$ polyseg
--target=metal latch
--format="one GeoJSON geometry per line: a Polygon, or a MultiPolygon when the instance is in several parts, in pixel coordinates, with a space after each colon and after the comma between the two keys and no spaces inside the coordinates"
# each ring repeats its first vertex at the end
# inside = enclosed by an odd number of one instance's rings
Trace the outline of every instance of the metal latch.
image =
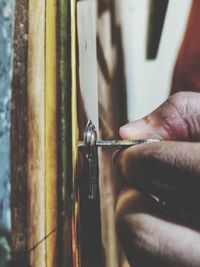
{"type": "Polygon", "coordinates": [[[161,141],[158,139],[148,139],[126,140],[97,140],[97,133],[95,127],[95,125],[91,122],[93,121],[88,121],[84,134],[84,141],[80,141],[77,146],[81,149],[85,149],[85,157],[87,166],[88,174],[88,198],[91,200],[95,200],[97,196],[98,184],[98,156],[97,149],[98,147],[114,149],[115,148],[124,148],[136,145],[143,144],[151,143],[161,141]]]}

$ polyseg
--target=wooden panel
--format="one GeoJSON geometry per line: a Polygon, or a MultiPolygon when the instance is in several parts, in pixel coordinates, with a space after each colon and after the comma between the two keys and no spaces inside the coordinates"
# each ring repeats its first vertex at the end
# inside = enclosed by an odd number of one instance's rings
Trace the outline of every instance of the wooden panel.
{"type": "MultiPolygon", "coordinates": [[[[50,267],[56,266],[56,246],[57,238],[55,229],[58,225],[58,266],[80,266],[80,260],[78,252],[78,211],[79,205],[76,190],[77,134],[77,113],[76,76],[77,72],[76,59],[76,4],[74,0],[60,1],[56,8],[56,0],[47,0],[47,2],[36,2],[32,0],[29,3],[29,35],[28,58],[28,77],[27,106],[23,109],[27,112],[28,130],[25,134],[27,145],[24,174],[27,174],[21,193],[27,192],[27,201],[23,204],[25,217],[24,224],[27,234],[23,236],[22,250],[29,253],[29,264],[34,267],[50,267]],[[56,133],[57,124],[56,119],[56,106],[58,102],[58,113],[58,137],[56,133]],[[57,168],[59,174],[58,178],[59,194],[56,196],[57,176],[57,168]],[[58,89],[56,85],[57,62],[58,64],[58,89]],[[56,210],[57,198],[58,196],[58,215],[56,210]],[[55,140],[59,140],[58,149],[55,140]],[[57,214],[60,219],[56,222],[57,214]]],[[[111,10],[112,5],[106,3],[103,8],[99,9],[97,48],[96,52],[96,29],[91,29],[92,33],[93,65],[88,67],[88,76],[84,64],[80,63],[86,82],[85,86],[94,89],[96,105],[94,109],[98,110],[97,97],[97,57],[99,62],[98,78],[100,109],[100,120],[102,136],[106,138],[114,138],[117,134],[117,129],[125,117],[123,109],[118,110],[123,98],[119,88],[124,88],[123,79],[122,62],[116,58],[121,58],[120,47],[116,46],[113,30],[118,34],[118,30],[113,23],[113,14],[111,10]],[[90,78],[91,70],[95,75],[90,78]]],[[[102,157],[101,184],[103,238],[105,253],[105,266],[119,265],[120,254],[119,256],[114,227],[114,210],[115,198],[118,188],[118,182],[113,175],[114,171],[110,168],[111,164],[112,153],[108,152],[102,157]]],[[[95,1],[89,1],[93,10],[95,1]]],[[[88,36],[87,42],[92,41],[88,36]]],[[[94,28],[96,23],[94,18],[94,28]]],[[[92,24],[87,26],[92,28],[92,24]]],[[[87,57],[83,60],[87,61],[87,57]]]]}
{"type": "Polygon", "coordinates": [[[13,174],[17,177],[13,181],[12,189],[13,205],[12,212],[14,229],[13,240],[13,249],[17,266],[28,266],[55,267],[57,263],[57,251],[59,251],[59,266],[71,266],[76,260],[73,256],[76,238],[72,239],[72,228],[75,232],[74,223],[76,208],[75,197],[71,198],[75,188],[75,172],[77,153],[76,84],[76,18],[75,1],[61,1],[58,6],[56,0],[48,0],[40,2],[30,1],[28,6],[23,3],[23,10],[18,1],[17,20],[21,26],[17,26],[16,35],[20,33],[21,40],[16,37],[17,56],[15,60],[15,72],[13,102],[20,104],[12,115],[13,127],[12,132],[13,148],[17,148],[16,157],[12,149],[13,174]],[[60,107],[59,111],[61,127],[61,131],[57,137],[57,103],[60,107]],[[57,212],[57,185],[60,189],[59,216],[57,212]],[[59,183],[57,177],[57,155],[59,155],[60,172],[59,183]],[[20,24],[22,20],[20,12],[25,10],[27,12],[21,14],[25,16],[26,25],[20,24]],[[58,57],[59,91],[57,93],[57,52],[58,57]],[[28,48],[20,41],[29,37],[28,48]],[[60,230],[60,238],[57,243],[57,226],[60,230]],[[57,140],[60,140],[61,147],[57,153],[57,140]],[[21,94],[16,90],[23,85],[21,94]],[[23,34],[28,29],[29,35],[23,34]],[[20,121],[21,129],[17,127],[20,121]],[[18,72],[20,65],[22,70],[18,72]],[[15,99],[19,95],[21,99],[15,99]],[[15,139],[19,134],[19,140],[15,139]],[[20,79],[22,74],[24,79],[20,79]]]}
{"type": "Polygon", "coordinates": [[[45,1],[39,1],[31,0],[29,3],[29,10],[28,14],[29,22],[28,62],[28,94],[27,98],[28,102],[28,172],[27,183],[28,187],[27,191],[28,197],[28,208],[27,212],[28,230],[28,245],[30,252],[30,265],[33,267],[46,267],[45,242],[41,242],[45,236],[45,156],[45,134],[44,130],[45,120],[44,114],[45,110],[44,103],[45,80],[44,72],[45,64],[44,60],[45,50],[45,1]]]}
{"type": "Polygon", "coordinates": [[[46,196],[45,203],[45,210],[46,214],[45,217],[46,223],[45,236],[47,237],[46,242],[46,260],[47,258],[46,267],[57,267],[57,79],[56,42],[57,38],[56,29],[56,18],[57,4],[56,0],[46,0],[46,31],[45,62],[45,192],[46,196]]]}

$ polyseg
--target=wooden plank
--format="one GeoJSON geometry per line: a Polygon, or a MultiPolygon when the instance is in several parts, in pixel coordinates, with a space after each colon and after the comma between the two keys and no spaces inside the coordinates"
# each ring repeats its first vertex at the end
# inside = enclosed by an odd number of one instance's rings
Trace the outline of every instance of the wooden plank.
{"type": "Polygon", "coordinates": [[[45,242],[41,242],[45,237],[45,157],[45,134],[44,130],[45,120],[44,113],[45,109],[44,104],[45,78],[44,74],[45,68],[45,64],[44,60],[45,50],[45,1],[39,1],[31,0],[29,3],[29,8],[28,12],[29,24],[28,61],[28,93],[27,97],[28,105],[28,172],[27,183],[28,187],[27,191],[28,197],[28,208],[27,212],[28,230],[28,245],[30,252],[30,265],[33,267],[46,267],[46,259],[45,242]]]}
{"type": "Polygon", "coordinates": [[[46,251],[47,267],[57,267],[57,73],[56,46],[56,42],[57,38],[56,31],[56,20],[57,4],[56,0],[46,0],[46,25],[45,68],[45,193],[46,191],[45,207],[46,213],[45,217],[46,223],[46,227],[45,234],[47,238],[46,241],[46,251]]]}
{"type": "Polygon", "coordinates": [[[78,219],[78,205],[76,191],[77,179],[76,181],[77,175],[76,171],[77,169],[78,145],[78,133],[77,110],[77,61],[76,54],[77,54],[76,50],[77,40],[76,41],[77,34],[76,29],[77,31],[77,16],[76,12],[77,4],[75,0],[70,0],[71,8],[71,65],[71,74],[72,78],[71,91],[71,119],[72,127],[71,131],[72,145],[72,178],[71,176],[72,182],[72,209],[72,219],[71,223],[72,227],[72,249],[73,267],[77,267],[81,266],[79,261],[78,240],[78,231],[77,227],[78,219]]]}
{"type": "Polygon", "coordinates": [[[28,111],[27,102],[27,69],[28,33],[28,15],[27,17],[28,6],[26,0],[18,0],[15,5],[15,22],[14,45],[13,73],[12,90],[11,126],[11,204],[12,228],[12,266],[29,267],[28,260],[27,227],[27,160],[28,156],[27,143],[27,109],[28,111]]]}
{"type": "Polygon", "coordinates": [[[57,48],[58,60],[58,113],[59,117],[58,138],[59,142],[58,147],[59,174],[58,179],[58,222],[59,226],[58,231],[58,265],[64,267],[69,267],[73,266],[72,249],[72,194],[73,190],[72,175],[72,111],[71,109],[72,105],[71,100],[72,94],[71,90],[72,82],[71,69],[72,65],[71,60],[71,0],[61,0],[58,5],[57,27],[58,37],[58,44],[57,48]]]}

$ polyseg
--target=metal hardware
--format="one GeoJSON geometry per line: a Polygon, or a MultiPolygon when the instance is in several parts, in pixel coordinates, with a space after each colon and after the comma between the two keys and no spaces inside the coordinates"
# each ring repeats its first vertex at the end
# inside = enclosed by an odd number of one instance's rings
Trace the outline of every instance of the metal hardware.
{"type": "Polygon", "coordinates": [[[90,120],[87,124],[84,135],[84,146],[87,148],[85,156],[86,160],[88,177],[88,198],[91,200],[96,200],[97,196],[98,184],[98,160],[96,143],[97,137],[97,133],[94,125],[90,120]]]}
{"type": "Polygon", "coordinates": [[[88,121],[84,134],[84,141],[80,141],[78,144],[78,148],[83,149],[84,149],[85,153],[85,157],[87,166],[88,180],[88,198],[91,200],[95,200],[97,196],[98,186],[98,158],[97,149],[98,147],[114,149],[115,148],[123,148],[141,144],[144,144],[156,142],[161,141],[158,139],[149,139],[127,140],[97,140],[97,133],[94,125],[92,121],[88,121]]]}
{"type": "Polygon", "coordinates": [[[126,140],[97,140],[97,135],[94,124],[90,121],[88,121],[85,131],[84,136],[84,141],[80,141],[78,144],[78,147],[81,148],[85,148],[90,150],[98,147],[107,148],[123,148],[136,145],[143,144],[158,142],[161,140],[157,139],[146,139],[126,140]]]}
{"type": "MultiPolygon", "coordinates": [[[[136,140],[97,140],[94,145],[97,147],[110,148],[125,147],[123,148],[127,147],[142,144],[144,144],[158,142],[161,140],[157,139],[138,139],[136,140]]],[[[81,148],[86,148],[87,146],[85,142],[81,141],[78,143],[78,147],[81,148]]],[[[94,141],[95,140],[91,141],[94,142],[94,141]]]]}

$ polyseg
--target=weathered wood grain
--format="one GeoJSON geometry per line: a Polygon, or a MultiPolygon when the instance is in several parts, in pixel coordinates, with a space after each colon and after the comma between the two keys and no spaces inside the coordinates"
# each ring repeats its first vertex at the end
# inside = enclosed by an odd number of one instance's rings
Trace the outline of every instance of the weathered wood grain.
{"type": "Polygon", "coordinates": [[[30,251],[30,258],[29,258],[31,267],[46,267],[46,242],[39,242],[44,239],[46,233],[45,232],[45,128],[44,130],[45,122],[45,107],[44,105],[45,101],[44,97],[45,87],[45,11],[45,1],[39,1],[31,0],[29,1],[28,18],[29,35],[28,46],[28,70],[27,74],[28,80],[28,92],[27,96],[28,110],[28,162],[27,191],[28,201],[27,208],[28,236],[28,247],[30,251]]]}
{"type": "Polygon", "coordinates": [[[27,173],[28,153],[27,142],[28,138],[27,127],[28,120],[27,115],[28,106],[27,105],[27,68],[28,40],[28,18],[27,14],[28,6],[26,0],[17,0],[15,8],[15,22],[14,45],[13,71],[12,92],[11,115],[11,190],[11,205],[12,227],[12,266],[28,267],[28,254],[27,231],[28,227],[27,222],[27,173]]]}

